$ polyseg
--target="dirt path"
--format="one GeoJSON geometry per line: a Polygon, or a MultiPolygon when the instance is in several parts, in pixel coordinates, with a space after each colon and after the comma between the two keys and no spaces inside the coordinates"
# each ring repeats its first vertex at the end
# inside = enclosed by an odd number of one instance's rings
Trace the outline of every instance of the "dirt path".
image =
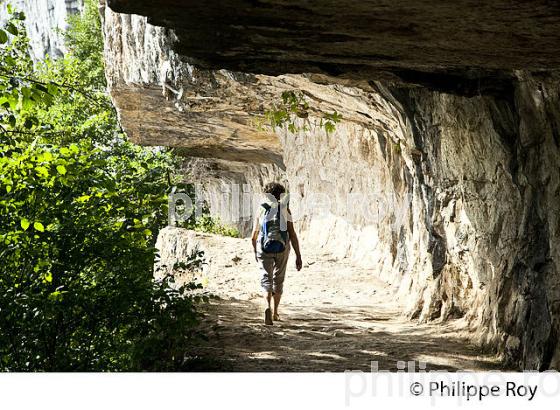
{"type": "Polygon", "coordinates": [[[372,361],[377,361],[379,369],[397,371],[397,361],[423,361],[429,369],[470,370],[486,370],[499,368],[499,364],[493,356],[485,355],[457,335],[457,323],[421,325],[408,321],[399,314],[401,306],[397,305],[387,285],[373,277],[370,272],[350,266],[343,260],[337,260],[322,252],[306,250],[303,269],[299,272],[295,271],[293,256],[290,260],[281,308],[281,321],[269,327],[263,325],[263,302],[260,295],[259,274],[252,256],[250,242],[246,240],[198,234],[210,263],[203,277],[206,290],[220,297],[205,308],[206,319],[204,329],[210,339],[191,353],[217,359],[224,365],[220,370],[243,371],[322,371],[369,370],[372,361]]]}

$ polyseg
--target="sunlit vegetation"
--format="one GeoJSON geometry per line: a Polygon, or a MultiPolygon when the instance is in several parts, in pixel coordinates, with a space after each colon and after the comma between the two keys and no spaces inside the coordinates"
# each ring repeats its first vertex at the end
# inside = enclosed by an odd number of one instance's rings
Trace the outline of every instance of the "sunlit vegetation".
{"type": "MultiPolygon", "coordinates": [[[[100,23],[95,1],[87,1],[84,13],[72,19],[66,37],[68,52],[65,58],[34,63],[29,56],[23,14],[10,8],[10,19],[0,32],[0,370],[20,371],[25,370],[67,371],[72,370],[176,370],[188,367],[188,359],[183,354],[185,345],[196,338],[197,307],[205,298],[190,291],[200,287],[194,284],[175,285],[171,276],[153,280],[153,264],[157,251],[154,246],[158,232],[167,222],[167,199],[172,183],[173,156],[165,150],[138,147],[129,142],[119,127],[114,110],[106,93],[100,23]]],[[[188,270],[201,270],[203,255],[197,253],[187,264],[188,270]]]]}
{"type": "Polygon", "coordinates": [[[270,109],[265,110],[264,115],[256,120],[256,124],[260,130],[267,127],[273,130],[276,128],[286,128],[290,133],[305,132],[311,131],[311,126],[321,129],[324,129],[327,135],[333,133],[336,128],[336,124],[342,120],[342,115],[335,111],[331,113],[320,113],[318,119],[310,120],[310,105],[304,93],[298,90],[291,90],[282,92],[280,99],[272,104],[270,109]]]}

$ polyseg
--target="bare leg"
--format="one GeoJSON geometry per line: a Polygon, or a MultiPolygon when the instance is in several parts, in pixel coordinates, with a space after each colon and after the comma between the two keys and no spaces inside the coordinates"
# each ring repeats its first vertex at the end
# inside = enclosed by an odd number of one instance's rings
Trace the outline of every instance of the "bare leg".
{"type": "Polygon", "coordinates": [[[275,293],[274,296],[274,307],[273,316],[274,320],[279,320],[279,317],[278,310],[282,294],[283,293],[275,293]]]}
{"type": "Polygon", "coordinates": [[[267,308],[271,308],[272,293],[273,292],[269,291],[265,293],[264,292],[264,297],[266,302],[267,308]]]}
{"type": "Polygon", "coordinates": [[[272,292],[269,292],[265,293],[265,298],[267,306],[265,310],[265,325],[272,325],[273,323],[272,313],[271,310],[271,306],[272,292]]]}

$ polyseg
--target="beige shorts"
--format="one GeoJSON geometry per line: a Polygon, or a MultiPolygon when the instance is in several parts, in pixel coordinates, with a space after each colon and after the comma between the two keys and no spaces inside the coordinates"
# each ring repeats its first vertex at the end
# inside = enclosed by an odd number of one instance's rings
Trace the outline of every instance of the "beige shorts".
{"type": "Polygon", "coordinates": [[[290,246],[288,242],[285,250],[280,253],[265,253],[258,249],[257,252],[257,259],[261,274],[261,286],[265,292],[271,292],[274,294],[281,294],[283,291],[283,287],[290,249],[290,246]]]}

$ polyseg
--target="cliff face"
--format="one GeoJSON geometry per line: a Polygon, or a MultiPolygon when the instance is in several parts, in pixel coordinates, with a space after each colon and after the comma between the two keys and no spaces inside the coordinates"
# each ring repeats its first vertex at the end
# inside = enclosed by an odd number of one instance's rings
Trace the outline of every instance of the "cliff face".
{"type": "Polygon", "coordinates": [[[26,26],[31,48],[31,55],[35,61],[43,59],[47,54],[54,58],[61,57],[65,52],[63,32],[67,25],[67,17],[78,12],[81,8],[83,4],[82,0],[4,0],[0,2],[0,22],[7,16],[6,4],[10,3],[16,10],[25,12],[26,18],[26,26]]]}
{"type": "MultiPolygon", "coordinates": [[[[291,204],[306,247],[322,247],[335,257],[349,257],[392,285],[410,317],[424,321],[464,317],[478,342],[498,350],[511,364],[528,369],[559,368],[560,271],[560,83],[558,75],[558,9],[546,2],[485,5],[477,8],[465,0],[448,7],[426,2],[340,2],[325,9],[316,1],[303,8],[287,1],[241,2],[231,11],[223,2],[131,2],[111,0],[100,8],[104,19],[108,79],[123,127],[137,144],[181,146],[186,155],[184,169],[194,181],[203,183],[212,211],[227,221],[232,214],[226,206],[232,196],[241,197],[243,189],[231,191],[231,183],[257,191],[268,179],[286,180],[292,195],[291,204]],[[261,132],[253,122],[285,90],[302,89],[311,105],[310,121],[336,109],[344,119],[330,135],[317,126],[294,134],[285,129],[261,132]],[[143,14],[149,18],[114,12],[143,14]]],[[[243,233],[249,233],[250,220],[237,222],[243,233]]]]}

